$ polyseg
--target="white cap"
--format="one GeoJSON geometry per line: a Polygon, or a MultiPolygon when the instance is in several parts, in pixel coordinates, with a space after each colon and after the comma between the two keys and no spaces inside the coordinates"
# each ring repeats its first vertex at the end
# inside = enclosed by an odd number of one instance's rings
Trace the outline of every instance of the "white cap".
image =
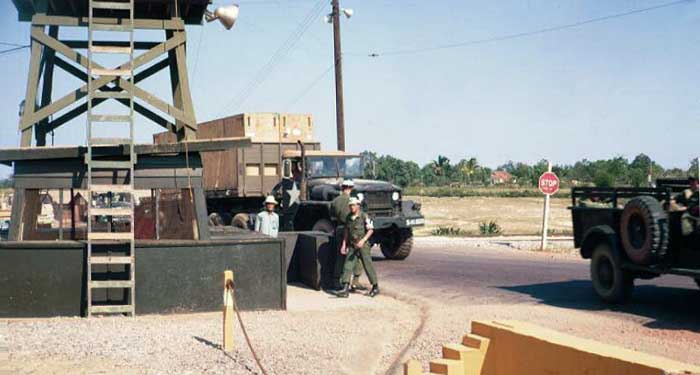
{"type": "Polygon", "coordinates": [[[349,200],[348,205],[359,205],[361,202],[358,198],[354,197],[351,197],[349,200]]]}
{"type": "Polygon", "coordinates": [[[273,204],[277,205],[279,203],[275,200],[274,196],[270,195],[268,196],[267,196],[264,202],[264,204],[273,204]]]}
{"type": "Polygon", "coordinates": [[[354,187],[354,181],[350,179],[346,179],[348,180],[343,180],[343,182],[341,184],[342,187],[354,187]]]}

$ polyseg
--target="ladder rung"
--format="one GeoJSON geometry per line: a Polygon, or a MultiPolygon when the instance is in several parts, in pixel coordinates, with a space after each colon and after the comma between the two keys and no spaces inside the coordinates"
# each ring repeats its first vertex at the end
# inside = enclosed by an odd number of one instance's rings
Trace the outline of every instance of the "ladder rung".
{"type": "Polygon", "coordinates": [[[89,307],[91,313],[133,313],[134,309],[132,305],[93,305],[89,307]]]}
{"type": "Polygon", "coordinates": [[[106,99],[111,99],[109,98],[118,99],[128,99],[132,98],[130,93],[125,91],[121,92],[117,91],[96,91],[92,94],[93,98],[106,99]]]}
{"type": "Polygon", "coordinates": [[[90,216],[131,216],[134,211],[130,208],[89,208],[90,216]]]}
{"type": "Polygon", "coordinates": [[[92,9],[104,9],[125,10],[131,10],[131,6],[130,2],[103,1],[91,1],[92,9]]]}
{"type": "Polygon", "coordinates": [[[99,145],[103,146],[108,145],[127,145],[132,143],[132,139],[130,138],[101,138],[97,137],[99,138],[90,138],[89,141],[89,145],[99,145]]]}
{"type": "Polygon", "coordinates": [[[94,193],[133,193],[134,189],[131,185],[91,185],[89,188],[90,191],[94,193]]]}
{"type": "Polygon", "coordinates": [[[89,162],[90,167],[93,169],[131,169],[134,165],[134,163],[127,161],[94,160],[89,162]]]}
{"type": "Polygon", "coordinates": [[[92,68],[90,73],[94,76],[112,76],[116,77],[123,76],[132,76],[132,69],[118,69],[96,68],[92,68]]]}
{"type": "Polygon", "coordinates": [[[130,32],[134,29],[131,25],[123,24],[104,24],[93,22],[90,26],[92,30],[101,31],[107,31],[126,32],[130,32]]]}
{"type": "Polygon", "coordinates": [[[108,280],[106,281],[91,281],[90,286],[92,288],[130,288],[133,284],[131,280],[108,280]]]}
{"type": "Polygon", "coordinates": [[[92,122],[130,122],[131,120],[131,116],[127,115],[89,115],[88,119],[92,122]]]}
{"type": "Polygon", "coordinates": [[[88,234],[88,240],[114,240],[129,241],[134,239],[133,233],[127,232],[92,232],[88,234]]]}
{"type": "Polygon", "coordinates": [[[132,264],[132,258],[128,256],[92,256],[89,261],[93,264],[132,264]]]}
{"type": "Polygon", "coordinates": [[[99,53],[120,54],[129,54],[133,51],[130,47],[110,46],[102,46],[92,45],[90,48],[91,51],[95,53],[99,53]]]}

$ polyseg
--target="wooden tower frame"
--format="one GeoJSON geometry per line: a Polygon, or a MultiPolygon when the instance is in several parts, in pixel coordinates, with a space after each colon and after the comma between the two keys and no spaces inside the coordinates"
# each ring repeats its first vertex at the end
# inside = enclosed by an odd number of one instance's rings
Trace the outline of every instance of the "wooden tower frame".
{"type": "MultiPolygon", "coordinates": [[[[20,119],[21,147],[32,147],[32,136],[36,141],[35,146],[46,146],[46,135],[87,111],[88,72],[89,60],[87,55],[78,51],[88,48],[88,40],[63,40],[59,38],[59,27],[88,27],[88,17],[55,16],[38,13],[32,16],[31,37],[31,53],[24,109],[20,119]],[[58,99],[52,97],[54,71],[56,66],[83,82],[82,86],[58,99]],[[56,117],[51,116],[71,106],[75,107],[56,117]]],[[[100,92],[127,91],[133,92],[134,97],[172,118],[168,119],[145,105],[135,102],[134,111],[177,135],[178,141],[195,139],[197,127],[186,64],[186,39],[185,22],[180,18],[164,19],[134,19],[134,29],[163,30],[167,38],[164,42],[134,41],[134,49],[146,51],[134,57],[134,84],[120,77],[104,77],[93,81],[93,87],[99,88],[92,103],[93,108],[110,99],[108,95],[100,96],[100,92]],[[141,88],[137,84],[165,68],[169,68],[173,101],[172,105],[153,94],[141,88]]],[[[120,25],[123,21],[118,18],[102,18],[101,23],[120,25]]],[[[114,99],[128,107],[129,99],[114,99]]],[[[93,68],[102,66],[93,61],[93,68]]],[[[117,45],[121,42],[110,42],[110,45],[117,45]]]]}

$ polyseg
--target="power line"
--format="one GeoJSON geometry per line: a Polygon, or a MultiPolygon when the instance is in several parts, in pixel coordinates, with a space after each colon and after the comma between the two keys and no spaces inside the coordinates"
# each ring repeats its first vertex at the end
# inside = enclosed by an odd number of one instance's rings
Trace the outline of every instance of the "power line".
{"type": "Polygon", "coordinates": [[[334,64],[332,64],[318,76],[304,89],[297,95],[296,95],[294,100],[288,104],[288,108],[296,104],[310,92],[334,67],[334,64]]]}
{"type": "Polygon", "coordinates": [[[15,47],[20,47],[25,46],[27,45],[14,43],[8,42],[4,42],[0,41],[0,45],[15,47]]]}
{"type": "Polygon", "coordinates": [[[260,68],[252,80],[223,106],[219,114],[224,113],[229,106],[238,107],[244,103],[262,83],[266,81],[268,77],[294,47],[309,28],[314,20],[316,20],[325,7],[326,0],[319,0],[314,7],[310,10],[302,21],[287,39],[280,46],[270,58],[265,65],[260,68]]]}
{"type": "Polygon", "coordinates": [[[408,49],[380,52],[372,52],[366,55],[369,57],[376,57],[415,54],[432,51],[457,48],[521,38],[578,27],[590,24],[647,12],[692,2],[695,0],[679,0],[650,7],[637,9],[625,12],[598,17],[567,24],[529,31],[487,38],[455,43],[412,49],[408,49]]]}
{"type": "Polygon", "coordinates": [[[2,50],[0,50],[0,56],[12,54],[11,53],[17,52],[23,49],[30,47],[29,45],[24,45],[26,46],[20,46],[13,48],[2,50]]]}

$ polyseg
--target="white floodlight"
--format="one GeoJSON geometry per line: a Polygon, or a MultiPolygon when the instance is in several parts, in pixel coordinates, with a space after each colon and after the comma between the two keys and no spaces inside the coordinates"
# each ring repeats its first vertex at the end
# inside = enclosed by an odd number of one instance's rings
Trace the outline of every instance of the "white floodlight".
{"type": "Polygon", "coordinates": [[[342,9],[343,14],[348,18],[348,19],[352,17],[354,13],[354,10],[352,9],[342,9]]]}
{"type": "Polygon", "coordinates": [[[213,12],[205,9],[205,18],[207,22],[211,22],[218,19],[223,26],[229,31],[234,25],[239,15],[239,7],[236,3],[232,5],[220,6],[213,12]]]}

